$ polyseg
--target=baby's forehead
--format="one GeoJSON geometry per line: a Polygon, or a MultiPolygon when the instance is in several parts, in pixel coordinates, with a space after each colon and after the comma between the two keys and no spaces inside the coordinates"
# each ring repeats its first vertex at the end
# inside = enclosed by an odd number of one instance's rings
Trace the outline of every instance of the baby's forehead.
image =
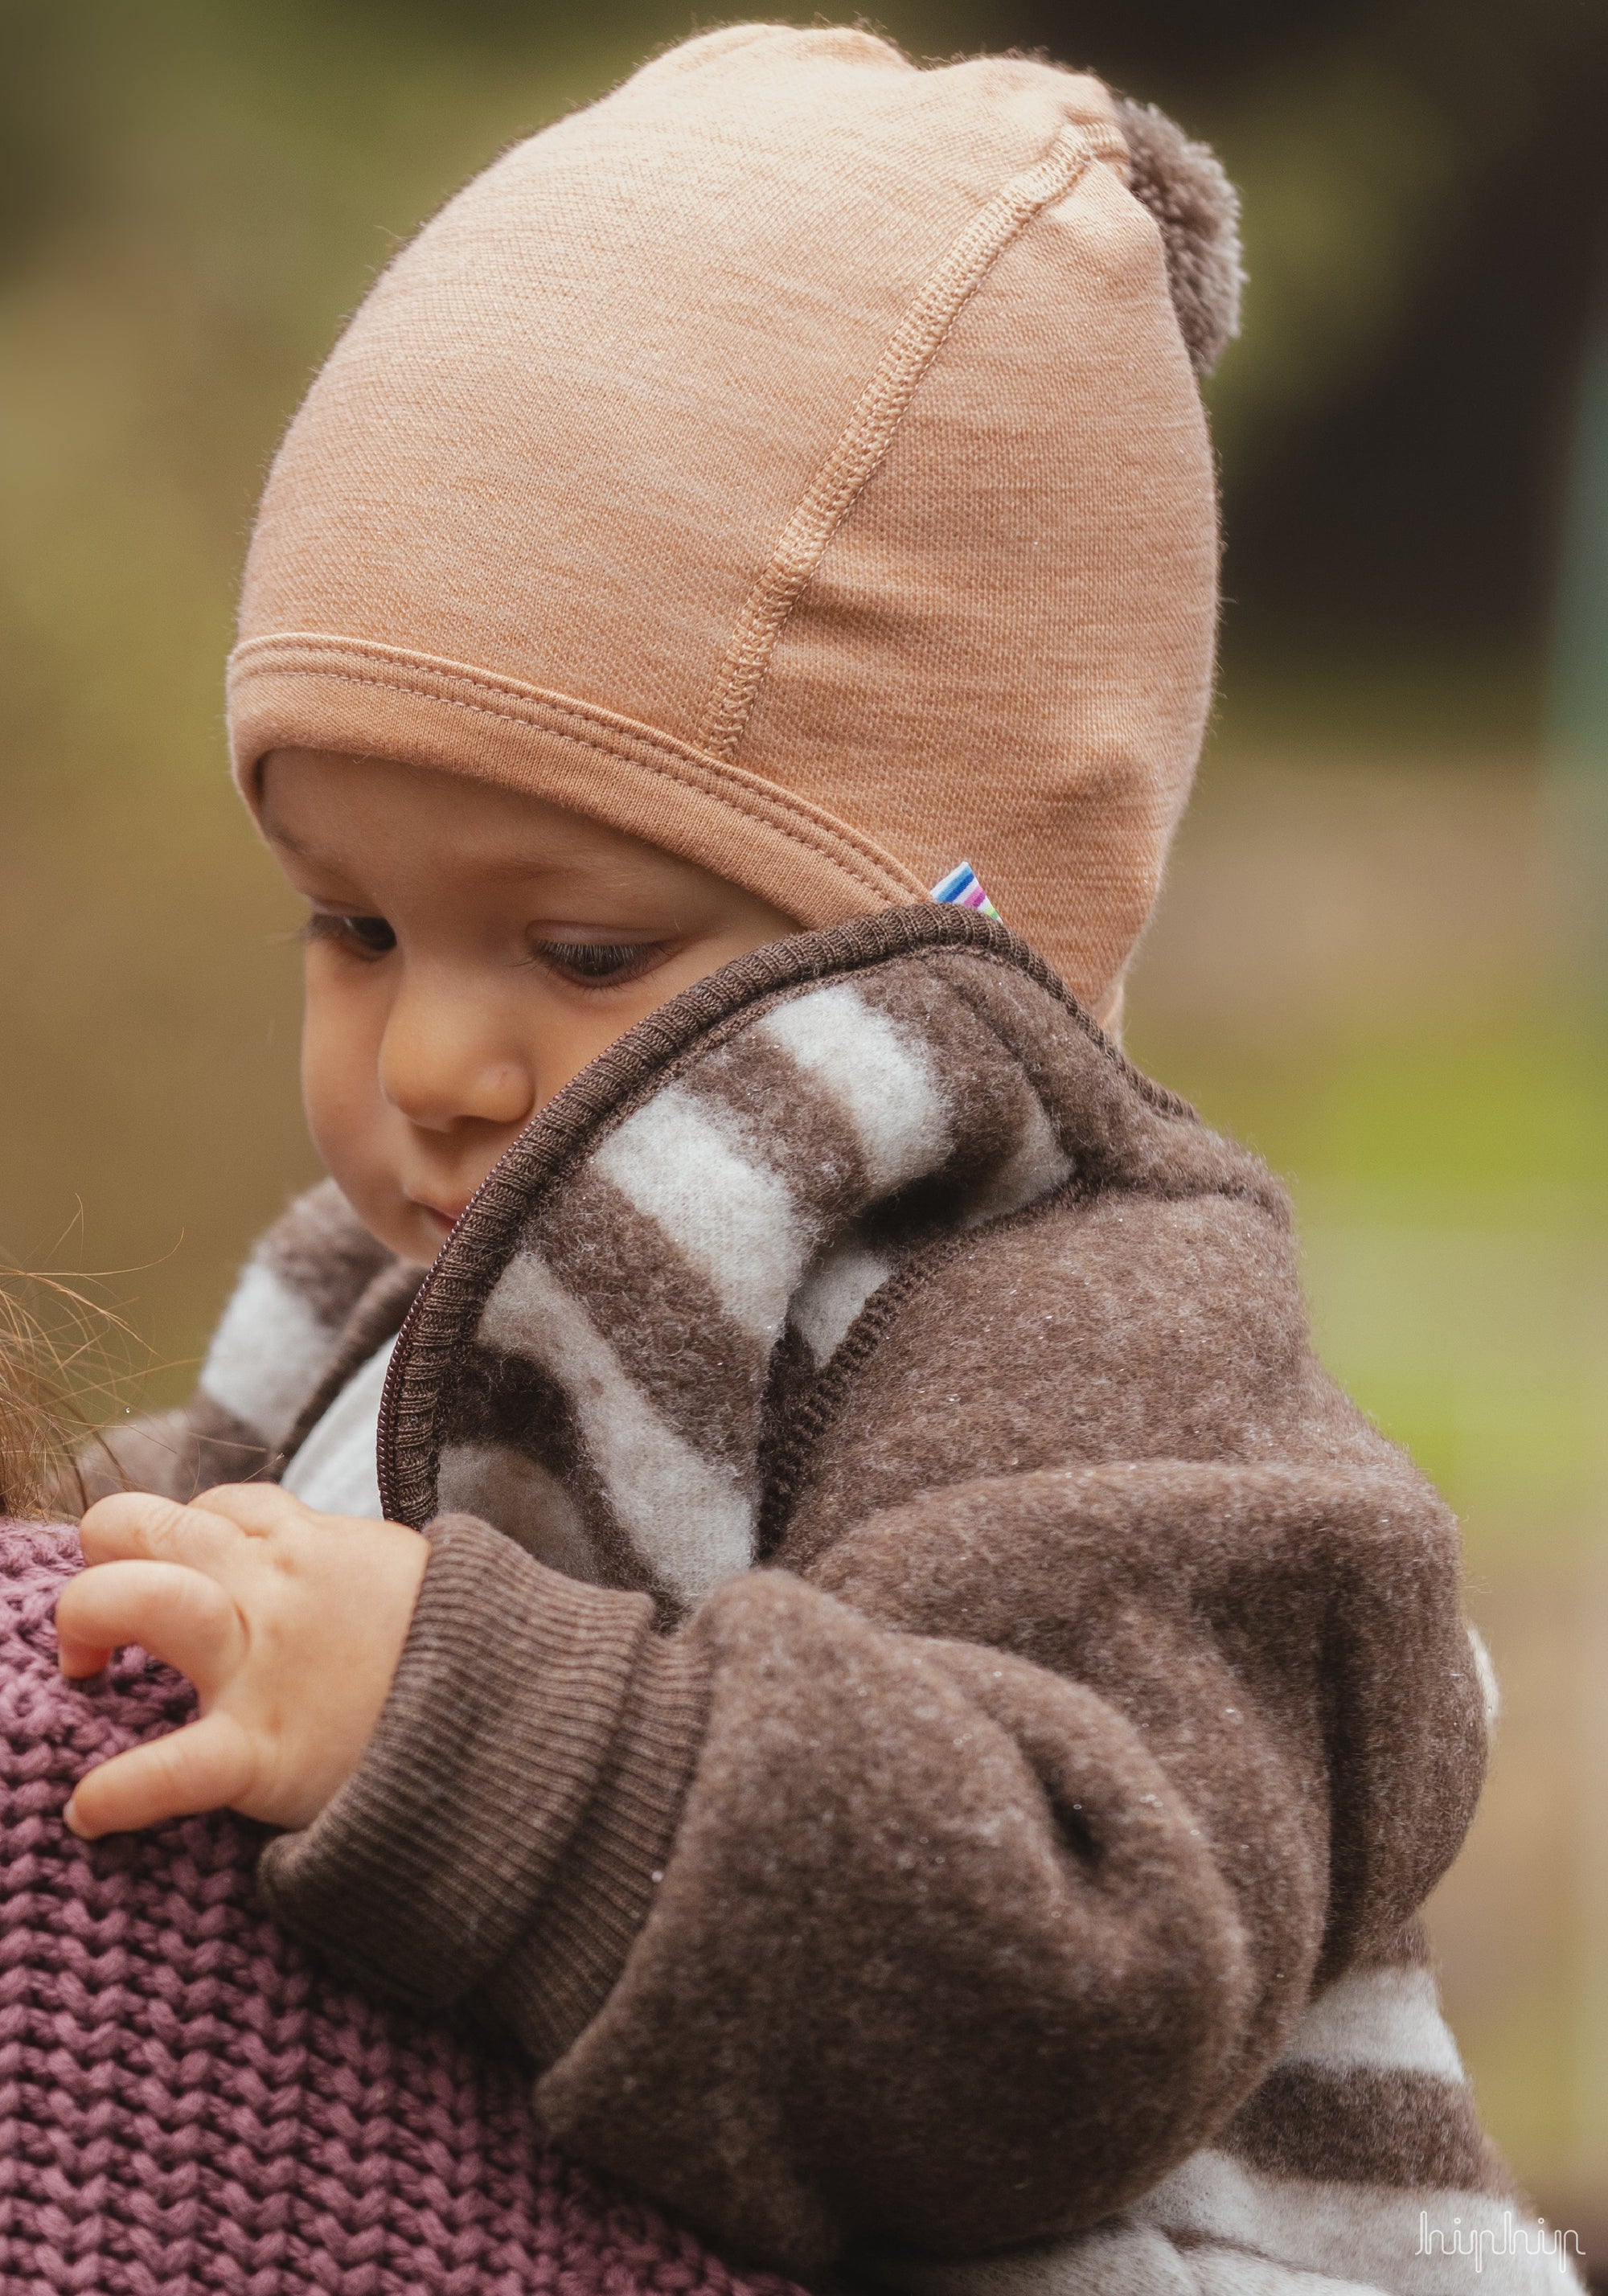
{"type": "Polygon", "coordinates": [[[483,849],[488,866],[515,866],[528,852],[652,850],[581,810],[559,806],[543,796],[430,765],[357,752],[283,748],[269,752],[260,767],[260,808],[264,827],[273,840],[292,850],[311,850],[312,841],[365,832],[376,840],[426,835],[447,838],[461,849],[483,849]]]}
{"type": "Polygon", "coordinates": [[[410,762],[351,753],[286,748],[270,753],[261,767],[259,819],[269,843],[283,858],[305,869],[356,880],[414,870],[493,898],[501,889],[585,882],[600,893],[681,893],[711,878],[700,865],[585,813],[530,792],[410,762]]]}

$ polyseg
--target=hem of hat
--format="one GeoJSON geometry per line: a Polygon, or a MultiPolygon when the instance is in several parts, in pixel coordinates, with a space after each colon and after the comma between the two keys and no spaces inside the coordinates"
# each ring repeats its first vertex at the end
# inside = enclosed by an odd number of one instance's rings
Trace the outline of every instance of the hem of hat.
{"type": "Polygon", "coordinates": [[[652,726],[557,692],[441,657],[328,633],[296,632],[249,640],[237,646],[229,664],[230,734],[235,781],[255,815],[258,802],[257,767],[273,748],[334,750],[456,773],[538,796],[671,850],[746,887],[811,927],[926,898],[922,881],[874,840],[776,783],[652,726]],[[598,758],[611,761],[607,776],[597,775],[598,758]]]}

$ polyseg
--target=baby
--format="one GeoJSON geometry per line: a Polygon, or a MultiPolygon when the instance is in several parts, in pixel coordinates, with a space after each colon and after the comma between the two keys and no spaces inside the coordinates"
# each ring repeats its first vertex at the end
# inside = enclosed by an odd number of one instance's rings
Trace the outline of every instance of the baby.
{"type": "MultiPolygon", "coordinates": [[[[505,157],[447,207],[380,280],[310,393],[272,472],[250,552],[230,705],[238,782],[308,906],[306,1104],[329,1174],[248,1264],[188,1411],[115,1439],[127,1490],[94,1505],[57,1622],[70,1676],[133,1640],[193,1679],[201,1718],[92,1769],[70,1807],[86,1838],[224,1804],[276,1826],[258,1881],[275,1918],[369,1990],[423,2012],[464,2008],[522,2049],[555,2136],[698,2225],[729,2254],[816,2279],[846,2271],[918,2290],[1423,2290],[1422,2224],[1500,2225],[1509,2190],[1478,2129],[1415,1919],[1470,1822],[1486,1736],[1449,1515],[1314,1360],[1280,1189],[1116,1050],[1122,979],[1194,767],[1210,692],[1217,552],[1211,465],[1194,377],[1235,326],[1234,201],[1209,154],[1091,78],[1016,57],[919,70],[869,33],[747,25],[696,38],[505,157]]],[[[1522,2260],[1490,2265],[1488,2288],[1535,2286],[1522,2260]]]]}

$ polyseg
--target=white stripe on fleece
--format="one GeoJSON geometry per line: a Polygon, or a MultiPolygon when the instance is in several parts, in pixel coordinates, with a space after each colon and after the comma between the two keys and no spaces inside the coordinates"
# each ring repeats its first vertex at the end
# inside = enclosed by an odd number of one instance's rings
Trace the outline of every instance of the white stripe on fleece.
{"type": "MultiPolygon", "coordinates": [[[[1224,2244],[1191,2243],[1185,2254],[1154,2226],[1134,2223],[1125,2213],[1069,2239],[1046,2241],[967,2260],[938,2262],[900,2257],[877,2260],[875,2281],[916,2296],[1382,2296],[1379,2285],[1298,2268],[1224,2244]]],[[[1554,2296],[1569,2296],[1565,2284],[1554,2296]]]]}
{"type": "Polygon", "coordinates": [[[1488,1646],[1476,1628],[1470,1622],[1466,1630],[1481,1698],[1483,1714],[1488,1735],[1493,1733],[1500,1718],[1502,1703],[1500,1685],[1488,1646]]]}
{"type": "Polygon", "coordinates": [[[1191,2296],[1382,2296],[1377,2285],[1334,2276],[1327,2271],[1308,2272],[1251,2254],[1240,2248],[1212,2244],[1197,2244],[1190,2247],[1191,2296]]]}
{"type": "MultiPolygon", "coordinates": [[[[875,2285],[912,2292],[912,2296],[1200,2296],[1200,2284],[1170,2241],[1160,2231],[1117,2218],[1071,2239],[1041,2242],[971,2259],[939,2261],[891,2253],[862,2268],[875,2285]]],[[[1338,2284],[1324,2282],[1322,2296],[1350,2296],[1338,2284]]]]}
{"type": "Polygon", "coordinates": [[[511,1261],[486,1302],[477,1333],[483,1344],[536,1362],[562,1383],[616,1517],[660,1580],[688,1603],[699,1600],[720,1581],[751,1567],[755,1506],[739,1477],[706,1461],[665,1423],[624,1369],[578,1301],[562,1286],[539,1255],[527,1251],[511,1261]]]}
{"type": "Polygon", "coordinates": [[[670,1086],[626,1119],[595,1153],[592,1166],[660,1227],[673,1244],[712,1282],[725,1308],[744,1330],[768,1346],[777,1338],[807,1252],[788,1189],[774,1169],[742,1154],[735,1130],[689,1092],[670,1086]]]}
{"type": "Polygon", "coordinates": [[[1307,2007],[1284,2052],[1284,2062],[1309,2062],[1333,2068],[1364,2066],[1420,2071],[1460,2083],[1465,2077],[1456,2043],[1442,2014],[1432,1971],[1416,1966],[1354,1971],[1337,1980],[1307,2007]]]}
{"type": "Polygon", "coordinates": [[[270,1443],[283,1438],[332,1351],[337,1335],[316,1317],[304,1300],[261,1262],[248,1263],[214,1334],[198,1383],[208,1395],[270,1443]]]}
{"type": "Polygon", "coordinates": [[[866,1004],[850,985],[839,982],[783,1003],[757,1025],[843,1109],[854,1128],[876,1193],[884,1193],[940,1166],[949,1147],[949,1129],[945,1104],[921,1041],[866,1004]]]}
{"type": "Polygon", "coordinates": [[[827,1256],[800,1289],[792,1303],[791,1319],[809,1347],[817,1365],[825,1364],[836,1350],[867,1300],[891,1274],[892,1261],[858,1243],[849,1243],[827,1256]]]}
{"type": "MultiPolygon", "coordinates": [[[[1194,2155],[1133,2206],[1132,2216],[1195,2243],[1213,2242],[1315,2274],[1398,2296],[1463,2296],[1476,2287],[1487,2296],[1570,2296],[1581,2284],[1555,2255],[1523,2252],[1544,2237],[1533,2220],[1510,2202],[1482,2194],[1440,2188],[1406,2188],[1263,2174],[1212,2149],[1194,2155]],[[1441,2253],[1426,2234],[1468,2243],[1463,2260],[1441,2253]],[[1477,2238],[1483,2247],[1479,2279],[1469,2276],[1477,2238]]],[[[1219,2278],[1218,2290],[1235,2285],[1219,2278]]]]}

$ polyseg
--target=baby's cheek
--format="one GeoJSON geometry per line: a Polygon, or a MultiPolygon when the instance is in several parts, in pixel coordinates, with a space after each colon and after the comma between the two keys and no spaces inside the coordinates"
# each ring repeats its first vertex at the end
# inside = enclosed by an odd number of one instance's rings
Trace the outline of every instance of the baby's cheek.
{"type": "Polygon", "coordinates": [[[318,982],[309,964],[301,1062],[303,1103],[309,1132],[324,1164],[361,1219],[377,1234],[376,1218],[393,1218],[400,1193],[390,1152],[395,1119],[380,1089],[378,1073],[379,1031],[362,998],[342,995],[339,985],[318,982]]]}

